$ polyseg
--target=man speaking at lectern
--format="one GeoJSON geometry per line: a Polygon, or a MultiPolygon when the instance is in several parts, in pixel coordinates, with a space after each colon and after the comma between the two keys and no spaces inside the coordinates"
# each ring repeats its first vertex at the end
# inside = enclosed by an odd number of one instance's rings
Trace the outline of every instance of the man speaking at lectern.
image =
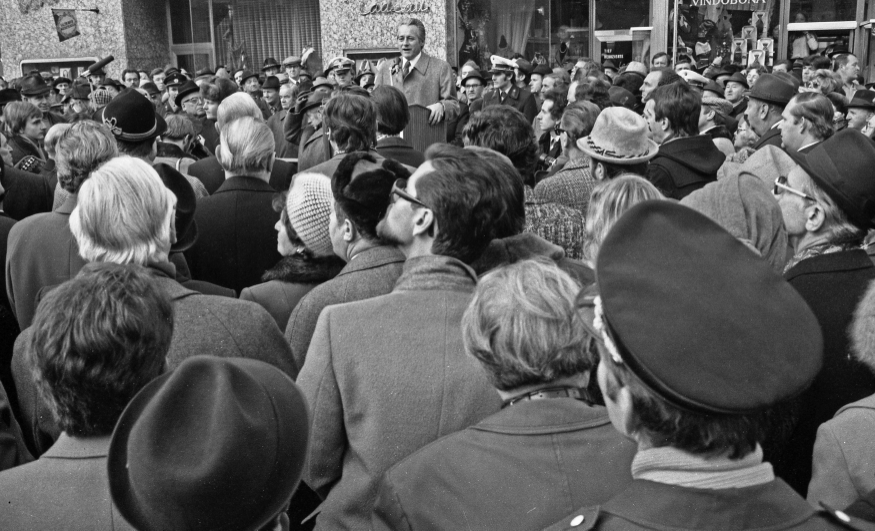
{"type": "Polygon", "coordinates": [[[434,125],[442,121],[451,122],[459,115],[459,109],[451,67],[447,62],[430,56],[423,51],[426,35],[424,24],[419,19],[412,18],[400,21],[398,31],[398,44],[401,57],[391,61],[385,61],[378,68],[374,85],[394,85],[405,94],[409,105],[421,105],[428,108],[430,112],[429,122],[434,125]]]}

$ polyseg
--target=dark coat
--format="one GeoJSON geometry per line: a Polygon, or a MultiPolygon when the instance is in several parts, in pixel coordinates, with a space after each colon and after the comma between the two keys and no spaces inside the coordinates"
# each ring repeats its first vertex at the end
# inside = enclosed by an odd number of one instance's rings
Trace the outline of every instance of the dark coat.
{"type": "MultiPolygon", "coordinates": [[[[6,264],[8,239],[12,228],[17,222],[4,211],[0,211],[0,258],[3,258],[1,263],[6,264]]],[[[12,312],[13,309],[8,299],[9,298],[1,297],[0,303],[12,312]]],[[[6,279],[4,275],[2,283],[4,289],[2,293],[6,293],[6,279]]]]}
{"type": "Polygon", "coordinates": [[[483,101],[482,97],[471,103],[461,103],[461,113],[456,123],[456,128],[454,132],[454,138],[452,143],[459,146],[463,146],[463,135],[464,129],[473,114],[480,111],[482,109],[483,101]]]}
{"type": "Polygon", "coordinates": [[[788,442],[777,455],[770,457],[776,474],[805,497],[811,476],[813,449],[818,427],[832,418],[841,407],[864,398],[875,393],[875,377],[867,367],[851,356],[848,330],[853,318],[854,310],[875,276],[875,267],[862,249],[822,255],[802,260],[783,275],[806,301],[820,322],[824,343],[824,361],[822,369],[812,384],[799,398],[799,420],[788,442]]]}
{"type": "Polygon", "coordinates": [[[276,233],[274,226],[280,215],[272,209],[272,201],[275,191],[269,184],[257,178],[245,177],[233,177],[226,180],[213,195],[198,200],[195,215],[199,231],[199,237],[196,243],[184,253],[193,278],[210,282],[233,289],[238,293],[247,287],[260,283],[261,276],[281,258],[276,247],[276,233]]]}
{"type": "Polygon", "coordinates": [[[9,233],[6,262],[6,289],[10,304],[14,311],[21,329],[29,327],[36,310],[36,297],[43,287],[58,285],[74,277],[85,264],[78,252],[78,245],[69,228],[69,217],[77,203],[77,198],[74,194],[66,200],[63,205],[53,212],[33,215],[16,223],[9,233]]]}
{"type": "MultiPolygon", "coordinates": [[[[191,164],[188,168],[188,174],[201,180],[208,192],[212,195],[220,188],[225,181],[225,173],[215,156],[211,156],[191,164]]],[[[279,192],[288,190],[290,186],[292,177],[297,172],[295,164],[280,160],[275,160],[270,176],[270,185],[275,191],[279,192]]]]}
{"type": "Polygon", "coordinates": [[[71,437],[64,435],[38,461],[0,473],[0,521],[5,529],[13,530],[62,529],[72,531],[93,531],[132,530],[112,502],[109,490],[107,459],[110,442],[110,436],[85,438],[71,437]]]}
{"type": "Polygon", "coordinates": [[[415,149],[405,140],[399,137],[387,137],[378,141],[376,147],[376,151],[385,158],[394,160],[402,164],[415,168],[422,164],[425,160],[424,155],[415,149]]]}
{"type": "Polygon", "coordinates": [[[3,199],[3,210],[7,215],[16,220],[20,220],[37,213],[51,212],[54,198],[54,188],[51,184],[51,176],[45,176],[23,171],[6,165],[0,162],[0,181],[6,193],[3,199]]]}
{"type": "Polygon", "coordinates": [[[306,113],[297,114],[290,112],[283,121],[283,129],[285,138],[287,142],[293,145],[298,146],[303,142],[303,131],[309,127],[305,123],[306,113]]]}
{"type": "MultiPolygon", "coordinates": [[[[169,296],[174,309],[174,330],[167,356],[168,371],[174,369],[190,356],[205,355],[221,357],[244,357],[272,364],[291,376],[293,372],[289,347],[270,315],[260,306],[252,302],[201,294],[184,287],[167,275],[173,271],[164,265],[149,268],[158,283],[169,296]]],[[[38,455],[45,451],[61,433],[38,393],[30,369],[28,348],[33,329],[23,331],[16,341],[13,359],[13,374],[19,397],[21,417],[25,440],[34,454],[38,455]]]]}
{"type": "Polygon", "coordinates": [[[302,297],[319,284],[335,277],[346,265],[344,261],[334,255],[326,257],[303,259],[296,255],[284,257],[262,277],[263,283],[243,289],[239,298],[257,303],[266,309],[275,320],[280,330],[285,330],[290,314],[302,297]]]}
{"type": "Polygon", "coordinates": [[[391,468],[381,482],[373,516],[373,530],[485,530],[502,529],[539,530],[579,507],[603,503],[624,489],[631,481],[630,467],[637,447],[613,428],[604,406],[591,407],[573,398],[523,401],[508,407],[470,427],[429,444],[391,468]]]}
{"type": "MultiPolygon", "coordinates": [[[[11,403],[5,389],[5,385],[0,385],[0,471],[7,470],[24,464],[33,461],[31,454],[27,449],[21,428],[17,420],[11,403]]],[[[0,522],[5,522],[1,517],[0,522]]]]}
{"type": "Polygon", "coordinates": [[[523,113],[526,117],[528,124],[532,122],[538,113],[537,103],[535,98],[528,89],[518,87],[514,85],[508,90],[504,103],[500,103],[500,92],[497,88],[483,94],[482,99],[482,110],[493,105],[504,105],[509,106],[523,113]]]}
{"type": "Polygon", "coordinates": [[[317,286],[300,299],[292,312],[285,330],[285,337],[290,344],[297,373],[303,365],[320,313],[327,306],[367,299],[391,292],[402,272],[405,256],[395,246],[379,246],[370,248],[355,255],[337,275],[336,277],[317,286]]]}
{"type": "Polygon", "coordinates": [[[779,478],[768,483],[751,487],[726,489],[695,489],[644,480],[634,480],[626,490],[600,506],[580,509],[545,531],[572,530],[576,531],[597,530],[699,530],[792,530],[821,531],[846,529],[825,513],[816,512],[811,506],[779,478]]]}
{"type": "Polygon", "coordinates": [[[267,123],[273,134],[276,147],[276,156],[279,158],[297,158],[298,154],[298,144],[291,144],[286,139],[284,128],[284,122],[289,112],[286,110],[280,110],[268,119],[267,123]]]}
{"type": "Polygon", "coordinates": [[[780,148],[782,148],[781,132],[779,127],[773,127],[762,136],[752,147],[756,150],[767,145],[771,145],[780,148]]]}
{"type": "MultiPolygon", "coordinates": [[[[9,137],[7,145],[11,148],[13,164],[17,164],[26,156],[33,156],[44,162],[47,158],[45,151],[21,135],[14,135],[9,137]]],[[[39,171],[36,169],[32,169],[34,173],[39,171]]]]}
{"type": "Polygon", "coordinates": [[[554,244],[535,234],[528,232],[511,237],[493,240],[480,257],[472,264],[472,268],[481,276],[496,268],[523,260],[537,258],[546,258],[555,262],[558,267],[567,273],[582,287],[589,286],[595,282],[595,275],[592,269],[583,263],[566,257],[564,250],[558,245],[554,244]]]}
{"type": "Polygon", "coordinates": [[[736,119],[736,120],[740,120],[745,113],[748,106],[749,100],[745,97],[737,106],[733,107],[733,110],[729,114],[729,116],[736,119]]]}
{"type": "Polygon", "coordinates": [[[315,130],[313,134],[304,140],[303,138],[299,148],[298,172],[306,171],[331,159],[333,155],[330,143],[322,128],[321,127],[315,130]]]}
{"type": "Polygon", "coordinates": [[[715,145],[708,134],[674,139],[661,145],[656,156],[650,161],[647,172],[647,179],[657,187],[666,197],[679,200],[694,191],[717,179],[717,172],[727,157],[715,145]]]}
{"type": "Polygon", "coordinates": [[[220,140],[220,136],[218,131],[216,128],[216,120],[205,118],[203,121],[203,127],[199,134],[198,139],[202,146],[208,151],[210,155],[214,155],[220,140]]]}

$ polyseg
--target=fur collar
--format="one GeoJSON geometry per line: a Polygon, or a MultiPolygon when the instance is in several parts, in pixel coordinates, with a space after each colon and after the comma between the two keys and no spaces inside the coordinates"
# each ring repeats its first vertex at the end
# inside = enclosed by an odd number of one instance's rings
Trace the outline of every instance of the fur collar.
{"type": "Polygon", "coordinates": [[[274,266],[264,273],[261,280],[265,282],[273,280],[279,280],[294,283],[320,283],[334,278],[346,264],[343,260],[334,255],[323,257],[305,257],[295,254],[283,258],[274,266]]]}

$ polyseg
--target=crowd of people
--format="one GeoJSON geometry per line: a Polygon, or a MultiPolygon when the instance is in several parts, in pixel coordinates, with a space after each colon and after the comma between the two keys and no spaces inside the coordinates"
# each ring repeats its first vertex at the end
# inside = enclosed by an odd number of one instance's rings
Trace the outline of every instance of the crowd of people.
{"type": "Polygon", "coordinates": [[[471,62],[459,70],[424,52],[426,27],[415,18],[398,24],[398,59],[363,68],[343,56],[312,73],[305,54],[265,62],[263,72],[125,70],[119,83],[95,68],[87,82],[29,74],[2,90],[0,245],[6,267],[0,313],[0,529],[357,529],[393,530],[466,529],[875,529],[875,265],[869,249],[875,225],[875,92],[859,84],[857,59],[848,53],[744,70],[712,64],[697,72],[689,59],[656,54],[652,64],[600,65],[587,58],[553,69],[518,58],[493,57],[487,73],[471,62]],[[411,104],[427,108],[428,124],[411,123],[411,104]],[[436,131],[447,137],[417,150],[436,131]]]}

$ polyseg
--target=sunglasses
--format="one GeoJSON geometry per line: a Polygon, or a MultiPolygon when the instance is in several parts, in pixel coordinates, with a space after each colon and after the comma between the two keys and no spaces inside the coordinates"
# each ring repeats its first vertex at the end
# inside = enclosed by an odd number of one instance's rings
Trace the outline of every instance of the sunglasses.
{"type": "Polygon", "coordinates": [[[803,198],[816,202],[816,199],[803,192],[793,188],[787,185],[787,176],[779,176],[775,181],[773,191],[773,195],[779,195],[786,191],[803,198]]]}
{"type": "Polygon", "coordinates": [[[407,185],[407,180],[402,178],[396,180],[393,184],[390,195],[395,195],[402,198],[411,203],[416,204],[422,207],[431,209],[427,205],[423,203],[415,197],[407,193],[404,189],[407,185]]]}

